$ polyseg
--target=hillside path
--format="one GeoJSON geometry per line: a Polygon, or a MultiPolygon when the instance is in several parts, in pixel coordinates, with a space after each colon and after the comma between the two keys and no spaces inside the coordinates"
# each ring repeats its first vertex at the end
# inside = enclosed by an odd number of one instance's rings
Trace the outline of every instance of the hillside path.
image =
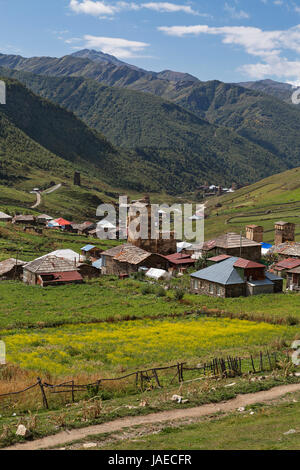
{"type": "Polygon", "coordinates": [[[65,444],[94,435],[119,431],[125,428],[140,425],[158,423],[189,418],[199,418],[220,412],[227,412],[234,411],[240,407],[277,399],[285,394],[300,391],[300,383],[275,387],[267,391],[263,391],[251,394],[238,395],[236,398],[225,402],[215,403],[204,405],[198,407],[165,411],[142,416],[126,417],[109,422],[84,428],[60,432],[57,434],[33,441],[13,445],[1,450],[40,450],[65,444]]]}
{"type": "Polygon", "coordinates": [[[62,186],[62,184],[58,184],[52,187],[47,190],[43,191],[42,193],[38,192],[35,192],[36,194],[37,199],[35,204],[32,207],[31,205],[31,209],[35,209],[36,208],[40,205],[42,201],[42,197],[41,194],[46,193],[44,194],[48,194],[52,193],[57,190],[62,186]]]}

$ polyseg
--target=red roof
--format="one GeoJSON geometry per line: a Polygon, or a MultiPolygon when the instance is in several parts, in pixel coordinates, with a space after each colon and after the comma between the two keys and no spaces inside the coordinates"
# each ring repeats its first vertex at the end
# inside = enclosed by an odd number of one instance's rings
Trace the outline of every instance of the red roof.
{"type": "Polygon", "coordinates": [[[297,267],[300,266],[300,259],[288,258],[277,263],[276,268],[277,270],[277,267],[281,269],[292,269],[297,267]]]}
{"type": "Polygon", "coordinates": [[[223,261],[229,258],[231,258],[231,256],[225,254],[221,254],[223,255],[219,255],[214,257],[209,258],[209,261],[218,262],[223,261]]]}
{"type": "Polygon", "coordinates": [[[67,282],[78,281],[82,281],[83,279],[80,273],[79,272],[74,270],[74,271],[67,272],[39,274],[42,276],[50,276],[54,278],[49,282],[67,282]]]}
{"type": "Polygon", "coordinates": [[[265,268],[265,265],[248,260],[241,258],[237,258],[239,259],[235,262],[234,267],[237,267],[245,269],[252,268],[265,268]]]}
{"type": "Polygon", "coordinates": [[[57,218],[59,219],[55,219],[55,222],[62,226],[71,225],[71,222],[68,221],[62,218],[57,218]]]}
{"type": "Polygon", "coordinates": [[[173,264],[178,264],[176,265],[185,264],[194,264],[195,262],[195,260],[190,257],[191,256],[186,254],[180,253],[176,253],[169,255],[165,256],[165,258],[173,264]]]}

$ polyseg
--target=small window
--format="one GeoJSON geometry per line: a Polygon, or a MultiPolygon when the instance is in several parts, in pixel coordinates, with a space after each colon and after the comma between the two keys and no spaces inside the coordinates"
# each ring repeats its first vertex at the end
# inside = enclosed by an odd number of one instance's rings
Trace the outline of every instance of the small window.
{"type": "Polygon", "coordinates": [[[195,279],[194,282],[194,289],[197,290],[198,290],[199,286],[198,280],[195,279]]]}
{"type": "Polygon", "coordinates": [[[221,293],[221,288],[218,284],[217,286],[217,290],[216,288],[217,294],[219,296],[221,296],[222,291],[221,293]]]}
{"type": "Polygon", "coordinates": [[[209,286],[209,292],[210,294],[214,294],[214,284],[210,283],[209,286]]]}

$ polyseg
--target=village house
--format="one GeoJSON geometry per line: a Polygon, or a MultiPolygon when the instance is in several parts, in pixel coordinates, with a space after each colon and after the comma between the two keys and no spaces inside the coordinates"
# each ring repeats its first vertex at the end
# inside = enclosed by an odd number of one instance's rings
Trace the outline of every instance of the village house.
{"type": "Polygon", "coordinates": [[[7,259],[7,260],[0,262],[0,280],[18,280],[22,279],[23,272],[23,268],[26,264],[26,262],[21,260],[19,260],[12,258],[7,259]]]}
{"type": "Polygon", "coordinates": [[[298,242],[286,242],[281,244],[273,246],[271,250],[270,249],[270,253],[277,254],[280,261],[281,260],[291,258],[300,259],[300,243],[298,242]]]}
{"type": "Polygon", "coordinates": [[[240,257],[254,261],[261,261],[261,243],[252,240],[244,237],[236,233],[232,232],[221,235],[213,240],[208,241],[203,243],[199,250],[202,255],[212,254],[216,256],[223,254],[231,256],[240,257]]]}
{"type": "Polygon", "coordinates": [[[170,265],[170,266],[169,270],[172,271],[183,272],[187,269],[195,265],[195,259],[192,259],[190,255],[186,253],[182,252],[178,252],[180,253],[176,253],[169,255],[165,256],[165,257],[168,261],[170,265]]]}
{"type": "Polygon", "coordinates": [[[168,260],[164,256],[148,252],[136,246],[128,244],[124,244],[105,251],[101,254],[102,264],[102,274],[113,275],[128,275],[139,270],[140,267],[153,268],[151,267],[168,270],[169,264],[168,260]]]}
{"type": "Polygon", "coordinates": [[[288,271],[287,272],[287,289],[294,291],[300,291],[300,266],[297,267],[292,269],[288,271]]]}
{"type": "Polygon", "coordinates": [[[46,214],[43,214],[39,215],[36,219],[36,220],[38,224],[46,226],[52,219],[53,218],[46,214]]]}
{"type": "Polygon", "coordinates": [[[272,272],[273,272],[278,276],[284,278],[286,277],[288,271],[289,271],[300,266],[300,259],[292,258],[288,258],[280,261],[274,265],[272,267],[272,272]]]}
{"type": "Polygon", "coordinates": [[[87,259],[95,260],[99,259],[103,250],[91,244],[89,244],[81,248],[81,250],[82,256],[83,256],[87,259]]]}
{"type": "Polygon", "coordinates": [[[266,267],[263,265],[250,260],[234,257],[229,257],[215,262],[208,267],[192,274],[191,275],[191,291],[196,294],[203,294],[211,296],[226,298],[227,297],[237,297],[279,292],[280,284],[282,292],[282,280],[271,274],[265,272],[266,267]]]}
{"type": "Polygon", "coordinates": [[[71,226],[71,230],[73,233],[77,233],[81,235],[88,235],[88,232],[94,228],[95,226],[95,224],[90,222],[84,222],[82,223],[72,223],[71,226]]]}
{"type": "Polygon", "coordinates": [[[11,222],[12,220],[12,216],[9,215],[5,213],[0,211],[0,222],[11,222]]]}
{"type": "Polygon", "coordinates": [[[54,285],[58,285],[74,283],[82,283],[83,279],[79,272],[77,267],[75,267],[73,263],[65,259],[54,256],[44,256],[33,261],[25,265],[23,269],[23,282],[32,285],[39,285],[43,287],[54,285]]]}
{"type": "Polygon", "coordinates": [[[13,218],[12,223],[16,224],[25,225],[35,225],[36,223],[36,219],[34,216],[30,215],[17,215],[13,218]]]}

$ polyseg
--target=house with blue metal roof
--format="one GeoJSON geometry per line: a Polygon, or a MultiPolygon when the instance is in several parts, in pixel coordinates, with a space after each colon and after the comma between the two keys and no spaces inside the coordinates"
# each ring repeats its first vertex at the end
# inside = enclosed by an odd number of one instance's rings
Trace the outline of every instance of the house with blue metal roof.
{"type": "Polygon", "coordinates": [[[253,261],[235,257],[230,257],[218,263],[218,261],[206,268],[191,274],[191,291],[196,294],[202,294],[220,297],[236,297],[261,294],[272,293],[282,291],[282,279],[273,276],[269,276],[266,272],[266,267],[262,264],[253,261]]]}
{"type": "Polygon", "coordinates": [[[100,258],[103,250],[102,250],[95,246],[91,244],[89,244],[81,248],[81,252],[84,257],[89,258],[96,260],[100,258]]]}

